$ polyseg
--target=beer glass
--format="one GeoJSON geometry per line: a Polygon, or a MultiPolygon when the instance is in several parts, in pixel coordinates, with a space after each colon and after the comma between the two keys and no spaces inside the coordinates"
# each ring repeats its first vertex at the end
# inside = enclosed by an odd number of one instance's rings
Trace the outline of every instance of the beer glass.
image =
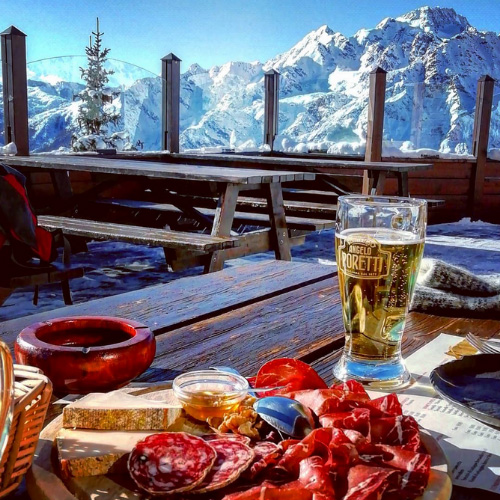
{"type": "Polygon", "coordinates": [[[372,388],[390,390],[407,385],[411,378],[402,358],[401,343],[406,318],[416,282],[424,247],[427,215],[426,201],[408,198],[353,195],[339,197],[336,224],[335,249],[345,334],[345,346],[341,358],[334,368],[334,375],[340,380],[355,379],[372,388]]]}

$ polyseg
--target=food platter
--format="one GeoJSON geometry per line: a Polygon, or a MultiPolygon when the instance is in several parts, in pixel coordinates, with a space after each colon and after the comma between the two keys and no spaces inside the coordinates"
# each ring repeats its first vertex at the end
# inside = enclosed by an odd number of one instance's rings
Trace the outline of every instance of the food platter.
{"type": "MultiPolygon", "coordinates": [[[[58,471],[54,442],[55,436],[62,426],[62,416],[59,416],[46,427],[42,432],[33,466],[27,476],[27,485],[29,494],[33,499],[56,500],[88,500],[92,499],[107,500],[144,500],[145,496],[136,489],[127,477],[106,475],[66,479],[62,479],[58,471]]],[[[449,467],[445,456],[437,441],[425,431],[421,433],[423,445],[431,456],[431,472],[428,485],[421,499],[426,500],[448,500],[451,495],[451,480],[449,474],[449,467]]],[[[156,399],[157,393],[153,391],[150,399],[156,399]]]]}
{"type": "Polygon", "coordinates": [[[430,380],[435,390],[446,400],[477,420],[496,427],[500,427],[500,354],[479,354],[472,356],[465,356],[461,359],[449,362],[431,371],[430,380]]]}

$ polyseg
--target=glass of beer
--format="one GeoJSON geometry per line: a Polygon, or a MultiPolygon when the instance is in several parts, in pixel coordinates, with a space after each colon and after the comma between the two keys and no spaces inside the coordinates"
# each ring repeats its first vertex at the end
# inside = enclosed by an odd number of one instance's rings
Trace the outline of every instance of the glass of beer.
{"type": "Polygon", "coordinates": [[[335,249],[345,334],[345,344],[342,356],[334,368],[334,375],[340,380],[355,379],[372,388],[390,390],[405,386],[411,381],[411,377],[403,361],[401,351],[402,336],[423,253],[427,216],[426,200],[406,198],[356,195],[339,197],[336,224],[335,249]]]}

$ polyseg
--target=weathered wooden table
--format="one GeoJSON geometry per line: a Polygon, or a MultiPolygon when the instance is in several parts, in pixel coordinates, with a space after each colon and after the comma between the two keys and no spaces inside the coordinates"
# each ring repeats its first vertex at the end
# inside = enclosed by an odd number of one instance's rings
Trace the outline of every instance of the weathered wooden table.
{"type": "Polygon", "coordinates": [[[433,164],[421,163],[397,162],[373,162],[317,158],[300,158],[272,156],[257,156],[237,154],[194,154],[180,153],[168,155],[177,161],[195,161],[200,164],[206,163],[219,164],[224,164],[228,166],[239,166],[243,168],[254,167],[260,168],[291,169],[298,169],[304,172],[313,172],[319,174],[335,174],[363,170],[367,172],[369,181],[364,187],[364,194],[383,194],[386,177],[396,177],[398,184],[398,196],[409,196],[408,173],[414,171],[431,169],[433,164]]]}
{"type": "MultiPolygon", "coordinates": [[[[230,268],[217,273],[180,279],[169,283],[5,322],[0,324],[0,338],[12,347],[20,330],[29,324],[65,315],[111,315],[138,320],[149,326],[157,337],[157,354],[152,366],[135,381],[152,382],[171,379],[183,371],[217,365],[232,365],[247,376],[254,374],[265,361],[278,357],[295,357],[311,364],[327,382],[333,382],[332,366],[340,355],[344,340],[339,291],[335,272],[331,267],[311,264],[276,261],[269,261],[262,263],[230,268]]],[[[500,336],[500,321],[491,320],[444,317],[412,312],[409,316],[403,343],[403,352],[406,357],[441,333],[464,335],[471,331],[486,338],[500,336]]],[[[453,499],[500,499],[499,495],[456,487],[453,494],[453,499]]],[[[61,405],[53,405],[50,419],[58,413],[61,405]]]]}
{"type": "MultiPolygon", "coordinates": [[[[136,181],[138,186],[158,192],[163,186],[164,192],[168,192],[169,200],[180,211],[204,224],[208,224],[212,237],[230,237],[238,199],[241,192],[252,190],[262,190],[267,202],[267,214],[270,225],[270,232],[253,232],[240,237],[239,252],[248,253],[273,249],[277,259],[291,260],[289,236],[283,203],[281,183],[315,179],[315,173],[225,168],[207,166],[172,164],[65,155],[55,156],[46,155],[36,156],[22,157],[6,157],[1,160],[9,166],[33,170],[41,170],[51,172],[58,197],[66,201],[65,208],[83,200],[88,202],[103,190],[127,180],[136,181]],[[181,184],[189,191],[196,192],[196,186],[201,183],[207,185],[218,197],[218,204],[214,216],[210,219],[190,204],[189,198],[184,197],[180,199],[175,193],[181,184]],[[100,184],[87,192],[76,196],[72,193],[68,175],[69,171],[89,172],[100,178],[100,184]]],[[[205,267],[208,272],[221,270],[225,261],[224,251],[213,251],[205,267]]],[[[57,223],[51,220],[52,226],[57,223]]]]}

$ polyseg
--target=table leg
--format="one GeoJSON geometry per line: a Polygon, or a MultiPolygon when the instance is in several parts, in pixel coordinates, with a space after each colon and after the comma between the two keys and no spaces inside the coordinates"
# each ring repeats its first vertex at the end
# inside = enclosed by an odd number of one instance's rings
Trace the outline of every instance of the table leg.
{"type": "MultiPolygon", "coordinates": [[[[214,219],[211,235],[214,236],[230,236],[239,192],[239,186],[234,184],[228,184],[223,192],[220,196],[214,219]]],[[[224,265],[223,251],[219,251],[209,254],[209,260],[205,267],[205,272],[208,273],[221,270],[224,265]]]]}
{"type": "Polygon", "coordinates": [[[397,173],[398,185],[398,196],[405,197],[409,197],[409,189],[408,172],[399,172],[397,173]]]}
{"type": "Polygon", "coordinates": [[[364,170],[363,172],[362,189],[362,194],[365,195],[369,195],[371,191],[371,187],[373,183],[373,171],[364,170]]]}
{"type": "Polygon", "coordinates": [[[291,253],[285,214],[281,183],[271,183],[265,186],[268,210],[271,226],[271,235],[274,240],[274,248],[276,259],[281,260],[291,261],[291,253]]]}
{"type": "Polygon", "coordinates": [[[371,190],[371,194],[374,195],[383,195],[385,184],[386,176],[386,172],[382,171],[376,171],[378,172],[374,172],[373,183],[371,190]]]}
{"type": "Polygon", "coordinates": [[[51,171],[50,174],[51,178],[54,188],[56,196],[61,200],[70,200],[73,196],[73,192],[69,176],[69,172],[63,170],[57,171],[51,171]]]}
{"type": "Polygon", "coordinates": [[[0,305],[2,305],[8,298],[12,293],[13,290],[9,288],[0,287],[0,305]]]}

